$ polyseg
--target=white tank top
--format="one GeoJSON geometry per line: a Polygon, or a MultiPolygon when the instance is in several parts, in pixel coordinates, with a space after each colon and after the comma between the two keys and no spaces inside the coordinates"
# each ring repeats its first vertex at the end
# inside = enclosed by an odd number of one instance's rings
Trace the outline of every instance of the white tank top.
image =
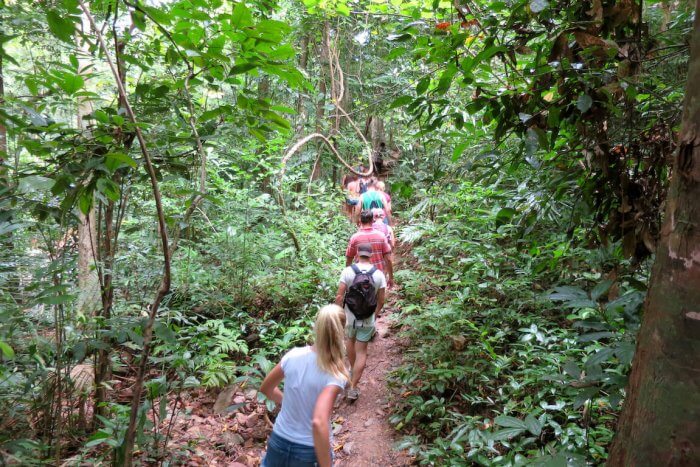
{"type": "Polygon", "coordinates": [[[310,346],[290,350],[281,360],[281,365],[284,375],[284,387],[281,411],[276,420],[273,429],[275,433],[290,441],[307,446],[314,446],[312,426],[313,413],[318,396],[326,386],[332,385],[344,388],[346,382],[321,370],[317,363],[317,356],[310,346]]]}

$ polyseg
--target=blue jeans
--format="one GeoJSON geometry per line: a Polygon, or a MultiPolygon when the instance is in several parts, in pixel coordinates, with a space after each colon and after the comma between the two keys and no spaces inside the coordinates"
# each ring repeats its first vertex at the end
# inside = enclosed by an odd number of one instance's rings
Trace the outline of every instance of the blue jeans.
{"type": "Polygon", "coordinates": [[[266,454],[262,462],[261,467],[317,467],[318,465],[316,454],[313,446],[308,446],[292,442],[278,435],[273,431],[268,441],[266,454]]]}

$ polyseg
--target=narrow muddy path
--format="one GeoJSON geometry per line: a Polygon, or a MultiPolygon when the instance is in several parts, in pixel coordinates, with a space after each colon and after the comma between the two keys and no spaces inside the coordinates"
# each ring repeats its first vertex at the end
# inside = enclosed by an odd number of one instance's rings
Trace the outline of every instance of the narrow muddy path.
{"type": "MultiPolygon", "coordinates": [[[[411,465],[410,459],[405,455],[394,450],[396,440],[395,431],[388,422],[392,397],[387,384],[388,373],[400,364],[402,351],[398,344],[395,332],[390,326],[391,314],[396,311],[394,298],[390,296],[390,303],[380,318],[376,321],[377,333],[369,345],[367,365],[359,385],[362,394],[356,402],[350,403],[345,399],[341,399],[333,419],[334,423],[336,461],[334,465],[340,467],[395,466],[411,465]]],[[[391,296],[397,292],[391,291],[391,296]]]]}

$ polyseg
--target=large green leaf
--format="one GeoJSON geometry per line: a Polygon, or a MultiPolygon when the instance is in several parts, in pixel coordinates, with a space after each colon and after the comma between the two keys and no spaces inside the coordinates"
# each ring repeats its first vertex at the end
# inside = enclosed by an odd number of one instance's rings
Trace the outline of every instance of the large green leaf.
{"type": "Polygon", "coordinates": [[[496,225],[499,226],[510,223],[513,218],[517,213],[516,209],[510,207],[506,207],[499,210],[496,214],[496,225]]]}
{"type": "Polygon", "coordinates": [[[525,419],[524,422],[528,430],[532,435],[536,436],[540,436],[543,426],[541,422],[535,418],[532,414],[528,414],[525,419]]]}
{"type": "Polygon", "coordinates": [[[73,44],[74,42],[74,34],[76,30],[76,24],[69,18],[73,18],[70,16],[62,15],[54,10],[49,10],[46,14],[47,19],[50,32],[59,39],[65,42],[73,44]]]}
{"type": "Polygon", "coordinates": [[[593,103],[592,97],[586,94],[582,94],[578,99],[576,105],[579,110],[583,113],[587,112],[591,107],[593,103]]]}
{"type": "Polygon", "coordinates": [[[489,438],[494,441],[502,441],[510,439],[523,433],[527,429],[523,427],[521,428],[511,427],[513,428],[506,428],[496,431],[489,435],[489,438]]]}
{"type": "Polygon", "coordinates": [[[251,11],[248,8],[243,2],[238,2],[234,8],[231,17],[231,26],[235,29],[239,29],[247,27],[252,25],[253,23],[251,11]]]}
{"type": "Polygon", "coordinates": [[[500,415],[494,419],[495,424],[499,426],[513,428],[527,429],[526,423],[519,419],[514,417],[504,415],[500,415]]]}
{"type": "Polygon", "coordinates": [[[3,341],[0,341],[0,350],[5,358],[9,358],[10,359],[15,357],[15,353],[13,349],[10,345],[3,341]]]}
{"type": "Polygon", "coordinates": [[[414,98],[411,96],[403,95],[405,96],[401,96],[396,99],[390,104],[389,109],[392,109],[404,106],[412,102],[414,98]]]}
{"type": "Polygon", "coordinates": [[[116,183],[109,179],[105,178],[101,178],[97,180],[96,186],[98,190],[108,198],[112,201],[117,201],[120,197],[120,191],[119,187],[116,183]]]}
{"type": "Polygon", "coordinates": [[[62,72],[59,77],[57,83],[61,89],[70,95],[74,94],[81,89],[84,85],[84,79],[80,75],[69,72],[62,72]]]}

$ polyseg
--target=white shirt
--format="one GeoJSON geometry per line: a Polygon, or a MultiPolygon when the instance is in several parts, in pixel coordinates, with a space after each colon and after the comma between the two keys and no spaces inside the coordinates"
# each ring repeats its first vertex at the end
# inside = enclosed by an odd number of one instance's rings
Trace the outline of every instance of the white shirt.
{"type": "Polygon", "coordinates": [[[345,384],[344,380],[335,377],[321,370],[317,363],[317,355],[310,346],[293,349],[286,353],[281,360],[281,365],[284,375],[284,387],[281,411],[274,424],[273,431],[289,441],[308,446],[314,446],[312,426],[312,418],[317,398],[325,387],[332,385],[344,388],[345,384]]]}
{"type": "MultiPolygon", "coordinates": [[[[363,320],[357,320],[354,315],[346,305],[345,307],[346,319],[346,326],[349,327],[351,326],[358,327],[374,326],[375,318],[375,313],[363,320]]],[[[352,284],[356,275],[351,266],[348,266],[342,272],[340,278],[340,283],[344,283],[346,286],[346,291],[352,284]]],[[[381,288],[386,288],[387,283],[384,273],[380,270],[376,270],[372,276],[375,288],[378,292],[381,288]]],[[[371,263],[354,263],[362,272],[368,272],[373,266],[371,263]]]]}

